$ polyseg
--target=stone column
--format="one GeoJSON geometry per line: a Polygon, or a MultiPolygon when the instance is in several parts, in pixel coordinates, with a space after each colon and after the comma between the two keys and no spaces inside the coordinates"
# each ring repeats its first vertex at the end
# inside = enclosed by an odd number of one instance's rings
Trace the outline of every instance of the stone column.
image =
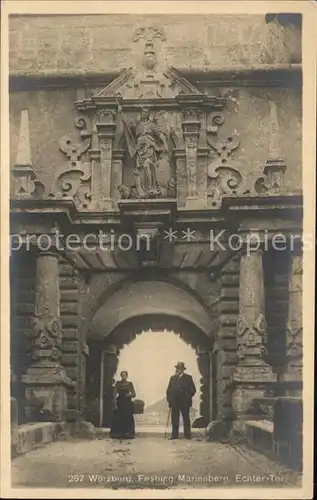
{"type": "Polygon", "coordinates": [[[22,378],[22,380],[26,387],[26,399],[32,407],[32,400],[37,399],[43,403],[43,408],[47,409],[56,417],[63,418],[67,405],[66,386],[73,386],[72,381],[66,377],[65,371],[60,362],[61,354],[61,343],[62,327],[60,317],[59,271],[59,255],[54,252],[41,252],[37,255],[36,270],[35,297],[32,339],[32,357],[33,361],[22,378]]]}
{"type": "Polygon", "coordinates": [[[265,396],[270,385],[276,381],[276,377],[266,360],[267,328],[265,317],[265,304],[262,250],[253,251],[249,248],[247,253],[242,255],[240,263],[239,306],[239,317],[237,323],[237,341],[238,365],[234,374],[234,382],[233,407],[238,419],[252,418],[252,399],[265,396]]]}
{"type": "Polygon", "coordinates": [[[301,396],[302,382],[303,345],[302,334],[302,256],[295,253],[291,255],[291,262],[289,280],[289,301],[288,316],[286,334],[286,353],[287,365],[285,371],[281,377],[281,381],[285,383],[285,389],[286,395],[297,396],[301,396]]]}

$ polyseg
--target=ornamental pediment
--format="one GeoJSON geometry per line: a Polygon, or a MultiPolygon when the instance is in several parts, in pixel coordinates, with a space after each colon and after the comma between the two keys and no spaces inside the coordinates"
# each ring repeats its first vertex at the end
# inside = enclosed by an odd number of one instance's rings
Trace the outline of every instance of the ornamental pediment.
{"type": "Polygon", "coordinates": [[[170,67],[165,72],[157,72],[142,70],[138,71],[132,67],[124,70],[111,82],[103,89],[90,99],[97,104],[114,97],[125,100],[152,99],[173,99],[180,94],[191,95],[202,95],[198,88],[191,83],[174,68],[170,67]]]}

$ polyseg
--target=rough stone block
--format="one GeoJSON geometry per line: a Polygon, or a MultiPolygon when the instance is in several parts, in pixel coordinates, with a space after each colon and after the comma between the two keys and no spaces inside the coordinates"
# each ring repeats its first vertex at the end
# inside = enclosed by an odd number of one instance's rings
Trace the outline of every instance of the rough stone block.
{"type": "Polygon", "coordinates": [[[61,314],[61,319],[63,327],[64,328],[78,328],[79,318],[78,316],[73,314],[73,315],[68,314],[68,315],[61,314]]]}
{"type": "Polygon", "coordinates": [[[62,351],[65,353],[77,353],[78,349],[78,341],[62,341],[62,351]]]}
{"type": "Polygon", "coordinates": [[[66,324],[64,322],[63,324],[63,328],[62,335],[63,339],[72,340],[76,340],[78,337],[79,333],[77,329],[71,328],[67,328],[66,324]]]}
{"type": "Polygon", "coordinates": [[[220,295],[221,299],[237,300],[238,302],[239,298],[239,291],[238,287],[234,287],[230,288],[229,287],[227,288],[222,288],[220,295]]]}
{"type": "Polygon", "coordinates": [[[220,304],[219,303],[219,308],[222,314],[238,314],[239,310],[239,305],[238,301],[234,300],[235,301],[222,300],[220,304]]]}
{"type": "Polygon", "coordinates": [[[77,290],[73,290],[63,289],[60,293],[60,297],[61,303],[66,302],[74,302],[74,303],[78,302],[79,298],[79,294],[77,290]]]}
{"type": "Polygon", "coordinates": [[[76,315],[78,312],[78,302],[61,302],[60,307],[61,316],[62,315],[76,315]]]}
{"type": "Polygon", "coordinates": [[[61,357],[62,365],[65,366],[77,366],[79,363],[80,362],[79,357],[77,354],[70,353],[68,354],[62,354],[62,359],[61,357]]]}
{"type": "Polygon", "coordinates": [[[207,441],[220,441],[227,440],[230,432],[230,423],[227,421],[220,420],[216,420],[209,423],[206,429],[205,435],[207,441]]]}

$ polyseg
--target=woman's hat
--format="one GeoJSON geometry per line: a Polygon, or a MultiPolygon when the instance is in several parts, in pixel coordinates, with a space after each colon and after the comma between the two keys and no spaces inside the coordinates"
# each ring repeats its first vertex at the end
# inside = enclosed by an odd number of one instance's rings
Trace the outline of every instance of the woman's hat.
{"type": "Polygon", "coordinates": [[[175,368],[179,368],[185,370],[186,370],[186,368],[184,362],[178,362],[175,366],[175,368]]]}

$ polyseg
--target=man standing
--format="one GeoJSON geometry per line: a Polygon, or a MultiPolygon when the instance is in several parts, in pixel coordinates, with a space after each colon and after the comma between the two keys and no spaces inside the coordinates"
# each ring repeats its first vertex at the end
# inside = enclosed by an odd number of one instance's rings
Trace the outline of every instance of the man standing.
{"type": "Polygon", "coordinates": [[[191,439],[191,432],[189,411],[192,404],[192,399],[196,392],[196,389],[191,375],[183,373],[186,368],[184,362],[178,362],[175,367],[176,369],[175,375],[171,376],[167,389],[166,394],[168,404],[171,409],[172,431],[172,435],[169,439],[177,439],[179,436],[179,423],[180,413],[182,414],[184,431],[184,437],[187,439],[191,439]]]}

